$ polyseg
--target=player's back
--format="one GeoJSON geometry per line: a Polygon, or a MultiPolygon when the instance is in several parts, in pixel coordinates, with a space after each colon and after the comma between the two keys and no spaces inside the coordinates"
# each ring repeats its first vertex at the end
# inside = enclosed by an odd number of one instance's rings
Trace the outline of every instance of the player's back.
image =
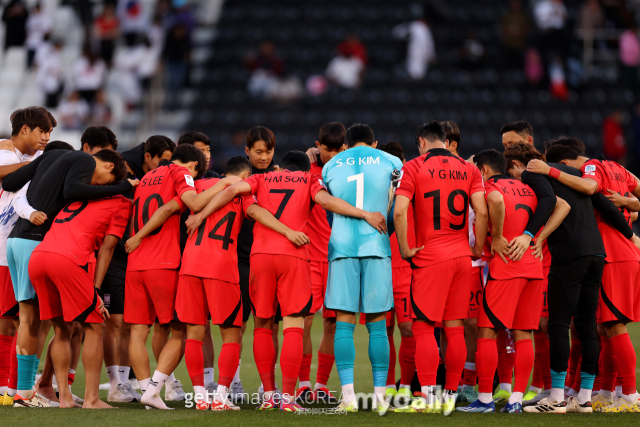
{"type": "MultiPolygon", "coordinates": [[[[245,208],[255,203],[252,195],[248,197],[237,197],[225,206],[208,217],[201,224],[196,234],[188,239],[185,246],[180,273],[194,276],[215,279],[235,283],[239,282],[237,262],[237,238],[245,216],[245,208]]],[[[215,185],[221,179],[215,178],[196,180],[195,187],[199,194],[215,185]]]]}
{"type": "Polygon", "coordinates": [[[60,254],[83,266],[87,264],[91,255],[101,246],[106,234],[113,234],[120,238],[123,234],[128,224],[131,210],[131,201],[121,196],[116,196],[92,201],[81,201],[73,202],[64,207],[60,213],[56,216],[50,229],[42,243],[38,245],[35,251],[51,252],[60,254]]]}
{"type": "MultiPolygon", "coordinates": [[[[185,207],[179,196],[186,190],[195,190],[194,181],[188,170],[170,162],[150,171],[140,180],[140,184],[136,188],[133,204],[133,228],[132,235],[138,232],[149,220],[157,209],[175,199],[181,205],[181,212],[185,207]]],[[[159,227],[143,240],[139,248],[129,255],[127,270],[131,271],[155,269],[175,269],[180,265],[179,226],[180,215],[172,215],[163,225],[159,227]]]]}
{"type": "Polygon", "coordinates": [[[412,262],[420,268],[462,256],[472,256],[469,247],[467,218],[471,194],[483,190],[482,181],[478,168],[445,150],[439,148],[430,150],[425,154],[405,164],[397,194],[409,197],[413,202],[416,236],[416,246],[420,247],[424,245],[424,249],[420,251],[412,258],[412,262]]]}
{"type": "MultiPolygon", "coordinates": [[[[269,211],[274,217],[294,231],[301,231],[305,229],[310,211],[313,205],[313,200],[318,191],[326,189],[320,177],[306,172],[286,170],[255,175],[244,180],[252,187],[252,194],[256,196],[259,205],[269,211]]],[[[308,252],[305,246],[297,247],[285,237],[257,222],[254,227],[254,239],[251,254],[264,253],[272,254],[289,255],[309,260],[308,252]]]]}
{"type": "MultiPolygon", "coordinates": [[[[311,241],[308,248],[311,261],[323,262],[327,262],[328,258],[328,245],[331,232],[331,228],[328,223],[327,216],[327,212],[320,205],[315,204],[310,212],[307,225],[305,232],[311,241]]],[[[322,165],[321,165],[317,162],[311,163],[311,168],[310,173],[320,176],[322,175],[322,165]]]]}
{"type": "MultiPolygon", "coordinates": [[[[323,179],[332,195],[346,201],[352,205],[369,212],[379,212],[386,217],[389,200],[389,191],[393,170],[402,168],[402,162],[398,158],[369,146],[357,146],[338,154],[323,167],[323,179]]],[[[329,260],[352,257],[390,257],[391,253],[388,236],[381,234],[364,220],[334,214],[331,235],[329,242],[329,260]]]]}
{"type": "MultiPolygon", "coordinates": [[[[508,242],[524,233],[528,222],[535,212],[537,205],[537,197],[529,186],[507,175],[497,175],[485,182],[485,190],[488,198],[490,193],[496,191],[503,196],[505,212],[503,227],[503,236],[508,242]]],[[[506,265],[499,256],[494,256],[490,265],[490,273],[492,278],[502,280],[518,277],[531,278],[542,278],[542,263],[532,255],[531,251],[527,250],[520,261],[515,262],[510,260],[506,265]]]]}

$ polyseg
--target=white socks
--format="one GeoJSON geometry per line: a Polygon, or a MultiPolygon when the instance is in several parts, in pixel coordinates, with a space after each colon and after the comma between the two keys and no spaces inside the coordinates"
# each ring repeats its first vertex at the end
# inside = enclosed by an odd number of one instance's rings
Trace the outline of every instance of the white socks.
{"type": "Polygon", "coordinates": [[[213,367],[209,367],[204,369],[204,382],[205,386],[207,386],[214,381],[214,369],[213,367]]]}
{"type": "Polygon", "coordinates": [[[162,373],[156,370],[153,375],[152,379],[149,381],[148,386],[142,398],[142,402],[146,405],[151,406],[158,409],[169,409],[160,397],[160,392],[163,386],[167,380],[171,378],[171,376],[162,373]]]}
{"type": "Polygon", "coordinates": [[[465,362],[464,369],[475,371],[476,369],[476,364],[474,363],[469,362],[465,362]]]}
{"type": "Polygon", "coordinates": [[[411,389],[411,385],[401,384],[399,384],[399,388],[398,390],[405,388],[410,389],[411,389]]]}
{"type": "Polygon", "coordinates": [[[238,366],[232,381],[232,384],[240,382],[240,372],[241,360],[239,360],[238,366]]]}
{"type": "Polygon", "coordinates": [[[622,386],[616,386],[615,389],[615,397],[621,397],[622,395],[622,386]]]}
{"type": "Polygon", "coordinates": [[[639,395],[636,391],[636,393],[630,395],[626,395],[624,394],[621,396],[627,400],[627,401],[636,402],[638,401],[638,397],[639,395]]]}
{"type": "Polygon", "coordinates": [[[7,390],[7,386],[1,386],[0,389],[0,396],[4,396],[4,395],[7,390]]]}
{"type": "Polygon", "coordinates": [[[378,403],[379,402],[386,402],[386,386],[381,386],[383,387],[374,387],[374,395],[378,403]]]}
{"type": "Polygon", "coordinates": [[[509,400],[509,404],[513,404],[517,402],[518,403],[522,404],[523,394],[522,392],[513,392],[510,397],[509,400]]]}
{"type": "MultiPolygon", "coordinates": [[[[169,384],[173,384],[176,380],[177,381],[175,377],[173,371],[166,379],[165,377],[165,381],[169,383],[169,384]]],[[[157,371],[155,371],[154,376],[155,378],[155,373],[158,373],[164,376],[167,376],[164,374],[162,374],[157,371]]],[[[153,381],[155,381],[154,379],[153,381]]]]}
{"type": "Polygon", "coordinates": [[[499,390],[504,390],[511,394],[512,391],[512,387],[511,383],[500,383],[500,387],[499,390]]]}
{"type": "Polygon", "coordinates": [[[299,388],[306,387],[311,388],[311,382],[309,381],[299,381],[299,388]]]}
{"type": "Polygon", "coordinates": [[[321,388],[326,388],[326,384],[324,384],[316,383],[314,387],[314,391],[316,391],[321,388]]]}
{"type": "Polygon", "coordinates": [[[536,393],[537,394],[541,393],[543,390],[541,388],[533,387],[535,386],[530,386],[529,389],[529,391],[532,391],[536,393]]]}
{"type": "Polygon", "coordinates": [[[140,380],[138,381],[140,388],[143,394],[145,393],[148,387],[151,380],[151,378],[146,378],[148,379],[140,380]]]}
{"type": "Polygon", "coordinates": [[[478,400],[483,403],[486,404],[490,403],[493,400],[492,395],[491,393],[479,393],[478,396],[478,400]]]}
{"type": "Polygon", "coordinates": [[[199,401],[205,401],[209,402],[209,401],[206,388],[203,386],[193,386],[194,392],[194,400],[199,401]]]}
{"type": "Polygon", "coordinates": [[[599,392],[599,395],[608,400],[613,400],[614,396],[614,392],[609,392],[611,391],[601,389],[599,392]]]}
{"type": "Polygon", "coordinates": [[[220,403],[226,403],[227,397],[228,397],[229,389],[225,386],[219,384],[217,388],[216,393],[214,397],[214,399],[220,403]]]}
{"type": "Polygon", "coordinates": [[[119,375],[120,377],[120,383],[124,384],[128,382],[131,368],[128,366],[117,366],[119,375]]]}
{"type": "Polygon", "coordinates": [[[585,389],[581,388],[578,394],[577,398],[579,403],[582,404],[586,403],[587,401],[591,401],[591,394],[592,390],[588,389],[585,389]]]}
{"type": "Polygon", "coordinates": [[[552,388],[550,394],[550,401],[556,403],[561,401],[564,400],[564,389],[560,388],[552,388]]]}
{"type": "Polygon", "coordinates": [[[344,400],[348,403],[352,403],[356,401],[356,397],[354,389],[354,385],[353,383],[351,384],[343,385],[342,388],[343,396],[344,400]]]}
{"type": "Polygon", "coordinates": [[[116,365],[112,366],[106,367],[106,373],[107,373],[111,389],[115,389],[122,381],[121,380],[120,374],[118,371],[119,366],[116,365]]]}

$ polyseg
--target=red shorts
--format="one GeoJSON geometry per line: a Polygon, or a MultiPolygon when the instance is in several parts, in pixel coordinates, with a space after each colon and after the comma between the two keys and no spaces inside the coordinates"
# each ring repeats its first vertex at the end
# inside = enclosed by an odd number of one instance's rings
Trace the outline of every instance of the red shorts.
{"type": "Polygon", "coordinates": [[[482,299],[484,287],[483,267],[472,267],[470,278],[470,299],[468,313],[467,318],[477,318],[482,304],[482,299]]]}
{"type": "Polygon", "coordinates": [[[487,280],[484,290],[483,302],[478,318],[478,327],[483,327],[500,329],[537,330],[539,326],[540,313],[542,302],[542,279],[515,278],[508,280],[487,280]]]}
{"type": "Polygon", "coordinates": [[[157,317],[160,324],[170,323],[174,317],[176,296],[178,281],[178,271],[171,269],[154,269],[156,270],[127,271],[125,281],[125,297],[124,320],[128,324],[152,325],[157,317]]]}
{"type": "Polygon", "coordinates": [[[394,309],[398,324],[412,321],[411,316],[411,299],[410,301],[411,288],[412,272],[411,267],[397,267],[392,269],[393,296],[394,300],[394,309]]]}
{"type": "Polygon", "coordinates": [[[250,262],[251,268],[249,282],[249,289],[253,313],[258,318],[270,318],[275,316],[278,303],[283,317],[295,314],[308,315],[312,310],[312,296],[310,280],[310,265],[308,261],[296,257],[285,255],[257,254],[251,256],[250,262]]]}
{"type": "Polygon", "coordinates": [[[92,280],[92,282],[95,278],[95,272],[97,261],[93,256],[89,261],[87,266],[88,272],[89,275],[92,280]]]}
{"type": "Polygon", "coordinates": [[[37,293],[41,320],[47,320],[62,317],[65,322],[76,321],[90,323],[102,323],[104,320],[98,309],[100,302],[93,282],[87,272],[68,258],[58,254],[46,252],[34,252],[31,256],[29,264],[29,275],[32,283],[37,293]]]}
{"type": "Polygon", "coordinates": [[[640,264],[636,261],[625,261],[621,262],[605,263],[602,278],[602,284],[598,308],[598,323],[613,321],[620,321],[626,323],[640,321],[640,264]]]}
{"type": "Polygon", "coordinates": [[[0,318],[5,318],[9,319],[18,316],[19,308],[18,302],[16,300],[9,269],[7,266],[0,266],[0,318]]]}
{"type": "Polygon", "coordinates": [[[543,298],[541,311],[540,318],[549,318],[548,295],[548,279],[550,267],[543,267],[543,277],[542,292],[543,298]]]}
{"type": "Polygon", "coordinates": [[[212,324],[227,326],[242,326],[242,302],[240,285],[214,279],[203,278],[187,275],[180,275],[176,298],[176,312],[179,320],[184,323],[198,325],[206,325],[210,314],[212,324]]]}
{"type": "MultiPolygon", "coordinates": [[[[395,325],[394,320],[394,313],[395,311],[396,310],[392,309],[386,313],[386,318],[385,316],[386,323],[386,327],[391,327],[395,325]]],[[[360,324],[365,325],[366,325],[366,313],[360,313],[359,322],[360,324]]]]}
{"type": "Polygon", "coordinates": [[[310,314],[314,314],[322,308],[322,318],[335,318],[336,314],[334,310],[329,310],[324,307],[324,298],[325,296],[328,278],[328,262],[324,262],[310,261],[310,280],[313,298],[312,308],[310,314]]]}
{"type": "Polygon", "coordinates": [[[469,294],[471,267],[470,257],[465,256],[449,260],[436,264],[412,270],[411,301],[412,318],[436,322],[441,322],[445,320],[458,320],[467,318],[469,306],[469,294]]]}

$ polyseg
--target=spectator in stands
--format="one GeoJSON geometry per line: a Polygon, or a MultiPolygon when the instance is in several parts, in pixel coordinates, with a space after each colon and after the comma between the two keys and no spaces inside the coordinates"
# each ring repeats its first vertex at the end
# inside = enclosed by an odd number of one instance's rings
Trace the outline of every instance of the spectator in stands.
{"type": "Polygon", "coordinates": [[[564,101],[568,100],[569,93],[562,58],[556,56],[551,62],[549,66],[550,90],[551,97],[564,101]]]}
{"type": "MultiPolygon", "coordinates": [[[[356,54],[353,50],[342,50],[343,54],[340,53],[329,62],[326,72],[326,77],[334,84],[341,87],[349,89],[355,89],[361,85],[365,69],[365,63],[356,54]]],[[[337,50],[341,53],[341,48],[337,50]]]]}
{"type": "Polygon", "coordinates": [[[180,24],[184,26],[190,39],[191,35],[197,24],[187,0],[173,0],[172,4],[174,11],[169,20],[168,27],[171,27],[180,24]]]}
{"type": "Polygon", "coordinates": [[[26,39],[27,53],[27,68],[31,68],[33,64],[37,50],[44,41],[46,36],[52,31],[52,21],[42,10],[41,6],[38,2],[33,8],[31,13],[26,22],[26,31],[27,35],[26,39]]]}
{"type": "Polygon", "coordinates": [[[510,68],[519,68],[523,62],[525,49],[527,46],[527,39],[531,30],[531,22],[527,14],[523,10],[521,0],[510,0],[508,11],[501,17],[500,24],[502,38],[503,56],[503,65],[510,68]]]}
{"type": "Polygon", "coordinates": [[[134,43],[138,33],[146,33],[149,27],[149,23],[147,15],[144,13],[142,3],[138,0],[120,0],[117,6],[116,13],[119,19],[121,31],[125,39],[130,43],[134,43]]]}
{"type": "Polygon", "coordinates": [[[640,42],[637,35],[638,29],[633,23],[621,35],[619,39],[619,54],[622,65],[621,74],[622,82],[627,89],[637,92],[640,87],[638,77],[638,67],[640,64],[640,42]]]}
{"type": "Polygon", "coordinates": [[[24,1],[20,0],[10,0],[3,10],[2,20],[5,25],[5,37],[4,44],[5,50],[13,46],[23,46],[26,38],[26,22],[28,18],[28,12],[24,1]]]}
{"type": "Polygon", "coordinates": [[[94,22],[93,28],[94,38],[99,42],[100,48],[100,56],[109,68],[111,67],[116,43],[119,36],[119,22],[115,12],[115,5],[107,3],[104,7],[100,16],[98,16],[94,22]]]}
{"type": "Polygon", "coordinates": [[[60,103],[58,111],[58,115],[63,128],[69,130],[83,130],[90,115],[90,108],[88,103],[80,97],[79,91],[73,91],[67,99],[60,103]]]}
{"type": "Polygon", "coordinates": [[[554,52],[559,52],[564,58],[568,45],[565,35],[565,29],[567,17],[567,10],[562,0],[541,0],[534,6],[534,14],[535,22],[540,32],[538,39],[538,48],[544,54],[549,53],[550,55],[554,52]]]}
{"type": "Polygon", "coordinates": [[[83,50],[83,54],[76,62],[73,67],[73,79],[75,89],[79,91],[80,96],[91,105],[94,101],[96,92],[103,86],[106,74],[106,66],[103,60],[96,55],[88,45],[83,50]]]}
{"type": "Polygon", "coordinates": [[[603,153],[607,159],[615,161],[623,165],[626,163],[626,145],[624,135],[624,131],[622,127],[623,121],[623,116],[621,110],[615,110],[603,120],[603,153]]]}
{"type": "Polygon", "coordinates": [[[482,65],[486,56],[486,51],[484,46],[474,31],[470,29],[467,31],[467,35],[462,45],[458,50],[460,61],[460,66],[463,68],[471,71],[476,69],[482,65]]]}
{"type": "Polygon", "coordinates": [[[367,51],[365,46],[360,40],[356,34],[351,33],[346,36],[345,40],[338,45],[337,50],[337,56],[349,57],[353,57],[359,59],[362,63],[364,65],[368,64],[367,51]]]}
{"type": "Polygon", "coordinates": [[[37,66],[36,83],[43,93],[45,100],[45,107],[50,109],[57,107],[64,88],[64,72],[62,56],[62,48],[63,46],[61,41],[56,41],[52,44],[46,41],[40,47],[37,52],[35,61],[37,66]]]}
{"type": "Polygon", "coordinates": [[[120,49],[114,61],[115,66],[113,71],[117,72],[118,79],[117,79],[123,98],[130,109],[140,104],[143,92],[149,89],[151,84],[151,80],[158,70],[159,58],[159,52],[153,49],[147,36],[140,35],[134,45],[128,45],[120,49]]]}
{"type": "Polygon", "coordinates": [[[90,123],[93,125],[111,126],[112,115],[111,108],[108,102],[106,93],[104,89],[101,89],[96,92],[96,94],[93,106],[91,108],[91,112],[90,123]]]}
{"type": "Polygon", "coordinates": [[[577,28],[579,30],[590,32],[594,30],[605,28],[605,14],[598,0],[588,0],[581,6],[578,19],[577,28]]]}
{"type": "Polygon", "coordinates": [[[525,56],[524,71],[528,84],[532,87],[537,87],[540,83],[544,76],[544,65],[540,53],[535,47],[531,47],[527,49],[525,56]]]}
{"type": "Polygon", "coordinates": [[[177,98],[179,93],[186,85],[188,77],[188,64],[191,46],[188,36],[187,29],[181,24],[177,24],[169,29],[164,48],[163,54],[167,76],[167,105],[169,109],[175,109],[177,106],[177,98]]]}
{"type": "Polygon", "coordinates": [[[265,41],[260,44],[258,56],[250,51],[245,57],[245,63],[247,67],[252,73],[248,83],[248,91],[254,96],[259,97],[266,96],[266,94],[273,91],[279,84],[280,79],[284,74],[284,66],[282,61],[276,53],[276,49],[273,43],[269,41],[265,41]]]}
{"type": "Polygon", "coordinates": [[[419,80],[423,79],[427,72],[429,63],[435,61],[436,56],[434,40],[426,18],[422,18],[396,26],[393,30],[393,37],[400,39],[408,39],[407,55],[406,60],[406,70],[411,79],[415,80],[419,80]]]}

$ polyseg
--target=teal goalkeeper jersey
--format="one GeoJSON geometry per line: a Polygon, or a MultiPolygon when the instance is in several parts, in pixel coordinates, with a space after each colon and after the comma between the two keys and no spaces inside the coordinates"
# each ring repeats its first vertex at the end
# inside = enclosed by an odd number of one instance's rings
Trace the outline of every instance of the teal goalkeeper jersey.
{"type": "MultiPolygon", "coordinates": [[[[359,146],[347,150],[337,155],[324,166],[322,173],[323,180],[332,195],[346,201],[350,204],[369,212],[379,212],[386,217],[389,200],[389,190],[394,169],[401,170],[402,162],[396,157],[384,152],[368,146],[359,146]]],[[[329,261],[341,258],[370,257],[391,257],[390,243],[388,235],[380,233],[368,224],[365,220],[334,214],[331,235],[329,242],[329,261]]]]}

